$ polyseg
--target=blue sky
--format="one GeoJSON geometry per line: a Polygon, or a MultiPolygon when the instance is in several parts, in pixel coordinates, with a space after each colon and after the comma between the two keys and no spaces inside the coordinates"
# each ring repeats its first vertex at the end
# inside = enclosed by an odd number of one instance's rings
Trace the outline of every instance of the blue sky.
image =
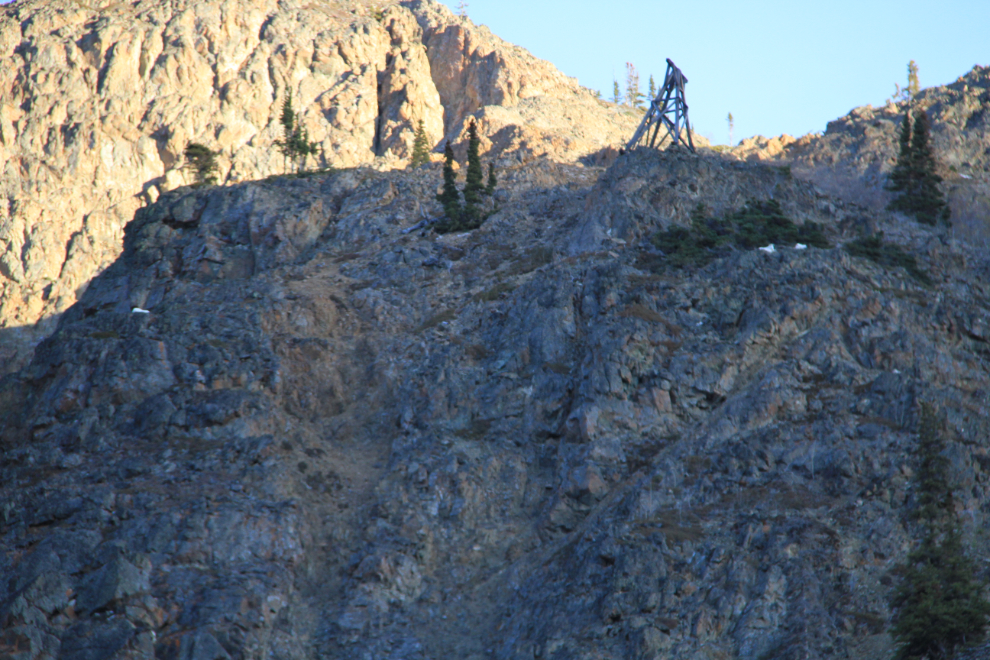
{"type": "MultiPolygon", "coordinates": [[[[639,69],[643,91],[650,73],[661,83],[669,56],[687,76],[686,96],[693,128],[718,143],[728,143],[727,113],[732,112],[735,120],[734,141],[756,134],[798,136],[825,129],[827,122],[862,104],[882,105],[894,92],[895,84],[906,85],[908,60],[918,62],[921,87],[951,83],[977,64],[990,65],[990,0],[893,1],[861,0],[799,1],[761,0],[661,2],[642,0],[570,0],[566,2],[533,0],[468,0],[467,13],[473,22],[487,25],[497,36],[526,48],[585,85],[611,97],[613,75],[623,85],[627,60],[639,69]]],[[[443,0],[455,10],[459,0],[443,0]]]]}

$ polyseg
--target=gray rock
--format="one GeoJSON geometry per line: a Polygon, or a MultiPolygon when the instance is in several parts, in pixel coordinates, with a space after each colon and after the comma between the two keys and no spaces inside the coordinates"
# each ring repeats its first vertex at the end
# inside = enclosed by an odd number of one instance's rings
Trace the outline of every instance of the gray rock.
{"type": "Polygon", "coordinates": [[[62,643],[58,655],[58,660],[106,660],[115,656],[117,652],[124,648],[135,634],[135,628],[127,620],[119,620],[103,622],[95,621],[81,621],[65,631],[62,637],[62,643]]]}
{"type": "Polygon", "coordinates": [[[82,614],[91,613],[115,606],[121,601],[133,596],[148,592],[150,588],[150,577],[151,563],[147,559],[139,560],[137,565],[121,557],[117,557],[83,580],[77,592],[76,607],[82,614]]]}
{"type": "Polygon", "coordinates": [[[180,660],[230,660],[230,655],[209,631],[200,630],[193,633],[189,633],[183,636],[180,645],[178,656],[180,660]]]}

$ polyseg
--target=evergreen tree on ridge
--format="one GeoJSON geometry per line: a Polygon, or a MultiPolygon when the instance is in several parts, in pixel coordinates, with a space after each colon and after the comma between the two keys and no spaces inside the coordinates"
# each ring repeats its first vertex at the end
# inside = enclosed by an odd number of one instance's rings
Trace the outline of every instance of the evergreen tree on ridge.
{"type": "Polygon", "coordinates": [[[922,539],[909,554],[903,570],[903,578],[893,597],[894,617],[893,635],[899,644],[896,660],[949,660],[959,648],[984,640],[990,605],[982,595],[982,587],[973,578],[975,566],[963,552],[960,524],[949,478],[949,464],[935,411],[928,405],[922,404],[916,454],[918,464],[915,480],[917,507],[913,516],[921,529],[922,539]]]}

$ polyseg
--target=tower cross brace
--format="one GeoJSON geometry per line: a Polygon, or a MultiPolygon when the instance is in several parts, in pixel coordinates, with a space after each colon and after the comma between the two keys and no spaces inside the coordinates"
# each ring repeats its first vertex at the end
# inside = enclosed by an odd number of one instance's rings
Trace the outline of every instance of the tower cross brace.
{"type": "Polygon", "coordinates": [[[669,135],[675,145],[682,141],[681,132],[686,133],[686,142],[691,151],[695,152],[688,117],[688,106],[685,99],[684,86],[688,81],[681,70],[667,57],[667,69],[663,86],[655,98],[651,100],[650,106],[644,118],[632,138],[627,145],[626,150],[630,150],[639,145],[641,141],[651,148],[661,143],[669,135]],[[658,143],[657,139],[661,127],[667,130],[658,143]]]}

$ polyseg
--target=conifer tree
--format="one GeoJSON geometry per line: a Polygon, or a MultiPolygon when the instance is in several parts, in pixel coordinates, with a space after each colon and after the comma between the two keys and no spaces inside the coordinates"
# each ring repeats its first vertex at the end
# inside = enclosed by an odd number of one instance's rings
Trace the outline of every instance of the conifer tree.
{"type": "Polygon", "coordinates": [[[292,95],[291,90],[287,90],[286,96],[284,100],[280,116],[280,123],[283,129],[283,139],[276,141],[276,143],[283,156],[283,171],[288,170],[287,163],[290,156],[294,154],[292,142],[291,138],[294,132],[296,121],[295,114],[292,104],[292,95]]]}
{"type": "Polygon", "coordinates": [[[649,78],[648,87],[648,101],[652,102],[657,96],[657,92],[656,85],[652,73],[649,78]]]}
{"type": "Polygon", "coordinates": [[[317,154],[318,146],[316,142],[309,139],[308,130],[303,126],[299,125],[297,120],[296,126],[290,139],[292,144],[291,149],[296,159],[295,167],[297,172],[304,169],[308,156],[317,154]]]}
{"type": "Polygon", "coordinates": [[[900,85],[895,83],[895,93],[890,101],[909,101],[919,93],[920,89],[918,74],[919,68],[917,64],[914,60],[910,60],[907,66],[908,70],[908,83],[905,88],[901,88],[900,85]]]}
{"type": "Polygon", "coordinates": [[[456,186],[456,175],[453,168],[454,154],[450,144],[447,140],[444,150],[443,183],[442,192],[437,197],[444,210],[446,221],[438,226],[438,230],[446,230],[451,231],[459,227],[462,214],[462,209],[460,201],[460,194],[456,186]]]}
{"type": "Polygon", "coordinates": [[[947,460],[936,414],[930,406],[922,404],[918,443],[915,453],[918,464],[915,480],[917,506],[914,516],[923,535],[917,547],[909,553],[901,582],[893,597],[892,604],[895,610],[893,634],[899,644],[896,660],[948,660],[962,646],[983,641],[990,605],[981,595],[981,587],[973,579],[974,567],[963,551],[958,517],[955,510],[947,460]]]}
{"type": "Polygon", "coordinates": [[[927,224],[934,225],[940,221],[947,224],[950,217],[950,210],[939,187],[942,179],[936,172],[937,164],[930,137],[930,125],[927,113],[919,109],[916,113],[911,144],[912,167],[916,184],[913,193],[914,215],[918,220],[927,224]]]}
{"type": "Polygon", "coordinates": [[[467,157],[466,181],[463,193],[465,203],[464,208],[464,218],[470,225],[480,220],[481,211],[480,207],[481,201],[481,195],[485,189],[483,178],[484,174],[479,155],[480,143],[475,122],[473,118],[469,124],[469,135],[467,157]]]}
{"type": "Polygon", "coordinates": [[[420,120],[416,129],[412,155],[410,165],[414,168],[424,165],[429,164],[430,160],[429,153],[429,141],[425,129],[424,121],[420,120]]]}
{"type": "Polygon", "coordinates": [[[906,90],[910,98],[914,98],[920,91],[920,87],[918,75],[919,68],[914,60],[910,60],[908,64],[908,85],[906,90]]]}
{"type": "Polygon", "coordinates": [[[284,170],[288,170],[287,162],[291,159],[297,171],[305,166],[306,158],[317,153],[317,142],[310,141],[307,129],[299,124],[298,117],[292,106],[292,97],[291,90],[287,90],[280,116],[280,123],[283,129],[283,139],[276,140],[276,144],[283,155],[284,165],[284,170]]]}
{"type": "Polygon", "coordinates": [[[618,105],[622,103],[622,97],[618,81],[613,78],[613,102],[618,105]]]}
{"type": "Polygon", "coordinates": [[[888,209],[903,212],[913,216],[920,222],[933,225],[939,222],[948,223],[950,216],[950,210],[938,185],[943,180],[936,172],[937,165],[930,138],[930,124],[926,113],[922,110],[917,110],[912,127],[910,118],[906,116],[899,135],[900,149],[897,162],[888,180],[887,189],[901,194],[888,204],[888,209]]]}
{"type": "Polygon", "coordinates": [[[911,157],[912,153],[911,144],[911,123],[910,112],[906,112],[898,135],[899,151],[896,164],[890,174],[886,188],[891,191],[898,192],[908,190],[910,185],[911,157]]]}
{"type": "Polygon", "coordinates": [[[464,202],[462,206],[459,192],[456,186],[456,176],[453,168],[454,156],[449,140],[445,145],[444,152],[443,182],[442,193],[436,196],[444,210],[445,218],[434,226],[439,233],[474,229],[481,225],[488,214],[484,212],[485,204],[483,196],[492,194],[497,184],[494,165],[489,163],[487,186],[484,181],[484,172],[479,155],[480,143],[475,122],[472,118],[468,128],[468,146],[466,176],[466,181],[463,191],[464,202]]]}
{"type": "Polygon", "coordinates": [[[189,143],[184,150],[186,161],[185,167],[193,170],[196,181],[196,185],[216,185],[217,181],[217,164],[216,159],[217,153],[211,150],[201,143],[189,143]]]}
{"type": "Polygon", "coordinates": [[[282,109],[280,116],[280,123],[283,128],[284,134],[288,135],[292,133],[296,124],[296,118],[294,110],[292,106],[292,94],[291,90],[287,90],[285,100],[284,98],[282,109]]]}
{"type": "Polygon", "coordinates": [[[626,78],[626,104],[634,108],[641,109],[643,106],[643,96],[640,91],[639,76],[637,69],[631,62],[626,62],[626,69],[627,73],[626,78]]]}
{"type": "Polygon", "coordinates": [[[494,193],[495,188],[497,184],[497,180],[495,172],[495,167],[493,163],[489,163],[488,170],[488,174],[487,183],[485,189],[485,193],[490,196],[494,193]]]}

